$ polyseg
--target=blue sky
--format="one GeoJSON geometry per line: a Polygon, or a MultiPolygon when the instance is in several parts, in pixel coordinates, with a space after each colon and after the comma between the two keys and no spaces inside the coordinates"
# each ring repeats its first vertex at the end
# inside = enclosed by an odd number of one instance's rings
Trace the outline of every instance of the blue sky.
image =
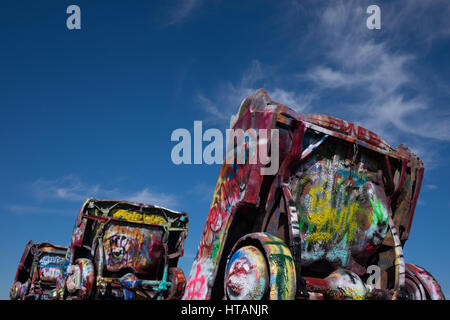
{"type": "Polygon", "coordinates": [[[258,88],[265,87],[274,100],[284,103],[300,112],[324,113],[358,123],[380,134],[393,145],[403,142],[420,155],[426,166],[425,177],[409,240],[405,247],[406,260],[427,268],[441,284],[446,295],[450,296],[449,254],[450,234],[449,160],[450,124],[450,8],[447,1],[248,1],[193,0],[156,2],[152,1],[38,1],[3,0],[0,5],[0,179],[0,240],[2,252],[0,267],[0,298],[6,299],[23,249],[28,239],[68,245],[77,213],[84,199],[89,196],[149,202],[188,212],[192,224],[186,244],[186,256],[180,263],[187,274],[195,255],[220,167],[216,165],[173,165],[170,156],[174,143],[170,141],[171,132],[179,127],[193,131],[193,120],[203,120],[203,128],[214,127],[224,130],[242,99],[258,88]],[[81,7],[81,30],[67,30],[66,25],[66,9],[71,3],[81,7]],[[381,6],[381,30],[368,30],[366,9],[371,3],[381,6]]]}

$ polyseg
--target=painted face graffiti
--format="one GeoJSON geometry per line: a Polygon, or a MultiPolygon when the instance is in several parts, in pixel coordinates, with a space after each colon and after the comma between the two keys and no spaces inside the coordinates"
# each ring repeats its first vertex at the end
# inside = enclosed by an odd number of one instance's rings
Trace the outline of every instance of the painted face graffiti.
{"type": "Polygon", "coordinates": [[[162,232],[158,230],[151,230],[147,228],[139,227],[131,227],[119,225],[111,225],[106,230],[104,238],[104,245],[106,256],[106,266],[108,270],[113,272],[126,268],[130,268],[137,273],[143,273],[153,269],[157,264],[161,255],[161,238],[162,232]]]}

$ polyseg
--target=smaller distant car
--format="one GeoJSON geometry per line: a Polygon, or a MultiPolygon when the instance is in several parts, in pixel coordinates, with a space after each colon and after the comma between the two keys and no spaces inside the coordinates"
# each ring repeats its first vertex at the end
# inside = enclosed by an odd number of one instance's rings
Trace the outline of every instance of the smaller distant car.
{"type": "Polygon", "coordinates": [[[174,211],[158,206],[125,201],[101,200],[89,198],[83,205],[79,213],[73,233],[70,247],[63,271],[63,277],[56,290],[52,294],[52,299],[77,300],[100,299],[123,299],[127,300],[142,299],[179,299],[184,292],[186,280],[183,271],[177,267],[178,260],[184,253],[184,241],[187,235],[189,219],[186,213],[174,211]]]}
{"type": "Polygon", "coordinates": [[[68,248],[60,245],[54,245],[50,243],[34,243],[30,240],[26,246],[18,267],[10,293],[10,300],[45,300],[49,298],[49,293],[56,287],[57,279],[61,277],[62,269],[65,260],[65,256],[68,248]]]}

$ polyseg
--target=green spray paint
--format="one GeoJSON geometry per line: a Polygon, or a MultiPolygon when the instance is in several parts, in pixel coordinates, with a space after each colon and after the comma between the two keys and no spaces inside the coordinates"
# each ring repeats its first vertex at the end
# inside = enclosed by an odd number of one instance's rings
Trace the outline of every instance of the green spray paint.
{"type": "Polygon", "coordinates": [[[288,269],[286,266],[286,261],[292,261],[292,257],[288,256],[284,254],[276,254],[272,253],[274,254],[270,254],[269,260],[274,262],[277,266],[278,268],[277,273],[275,278],[275,282],[277,287],[277,292],[278,298],[283,297],[283,293],[285,292],[288,279],[287,273],[288,269]]]}

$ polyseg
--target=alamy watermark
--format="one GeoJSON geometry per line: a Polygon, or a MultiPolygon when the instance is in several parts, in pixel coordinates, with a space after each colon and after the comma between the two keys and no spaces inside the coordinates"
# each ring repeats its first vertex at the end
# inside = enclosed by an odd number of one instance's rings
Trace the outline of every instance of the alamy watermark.
{"type": "Polygon", "coordinates": [[[213,127],[203,132],[203,128],[202,121],[194,121],[193,138],[189,130],[182,128],[174,130],[171,135],[171,141],[179,142],[172,148],[171,155],[171,159],[173,163],[177,165],[184,164],[221,164],[225,161],[228,164],[261,164],[260,175],[272,175],[278,173],[279,163],[279,133],[278,129],[256,129],[250,128],[244,131],[243,129],[227,129],[224,137],[222,131],[213,127]],[[224,160],[224,140],[226,144],[225,155],[224,160]],[[205,146],[203,142],[208,142],[205,146]]]}
{"type": "MultiPolygon", "coordinates": [[[[72,4],[68,6],[66,10],[66,14],[70,14],[69,15],[66,20],[66,25],[67,29],[72,30],[81,30],[81,10],[80,6],[72,4]]],[[[381,8],[377,5],[371,5],[367,7],[366,12],[370,16],[366,20],[366,25],[369,30],[377,29],[377,30],[381,29],[381,8]]]]}
{"type": "Polygon", "coordinates": [[[366,19],[366,25],[369,30],[373,30],[375,29],[380,30],[381,28],[381,10],[379,6],[377,5],[371,5],[367,7],[366,13],[371,15],[366,19]]]}
{"type": "Polygon", "coordinates": [[[80,30],[81,28],[81,10],[79,6],[77,5],[71,5],[67,7],[66,12],[66,13],[71,15],[67,17],[66,21],[66,25],[67,29],[72,30],[80,30]]]}

